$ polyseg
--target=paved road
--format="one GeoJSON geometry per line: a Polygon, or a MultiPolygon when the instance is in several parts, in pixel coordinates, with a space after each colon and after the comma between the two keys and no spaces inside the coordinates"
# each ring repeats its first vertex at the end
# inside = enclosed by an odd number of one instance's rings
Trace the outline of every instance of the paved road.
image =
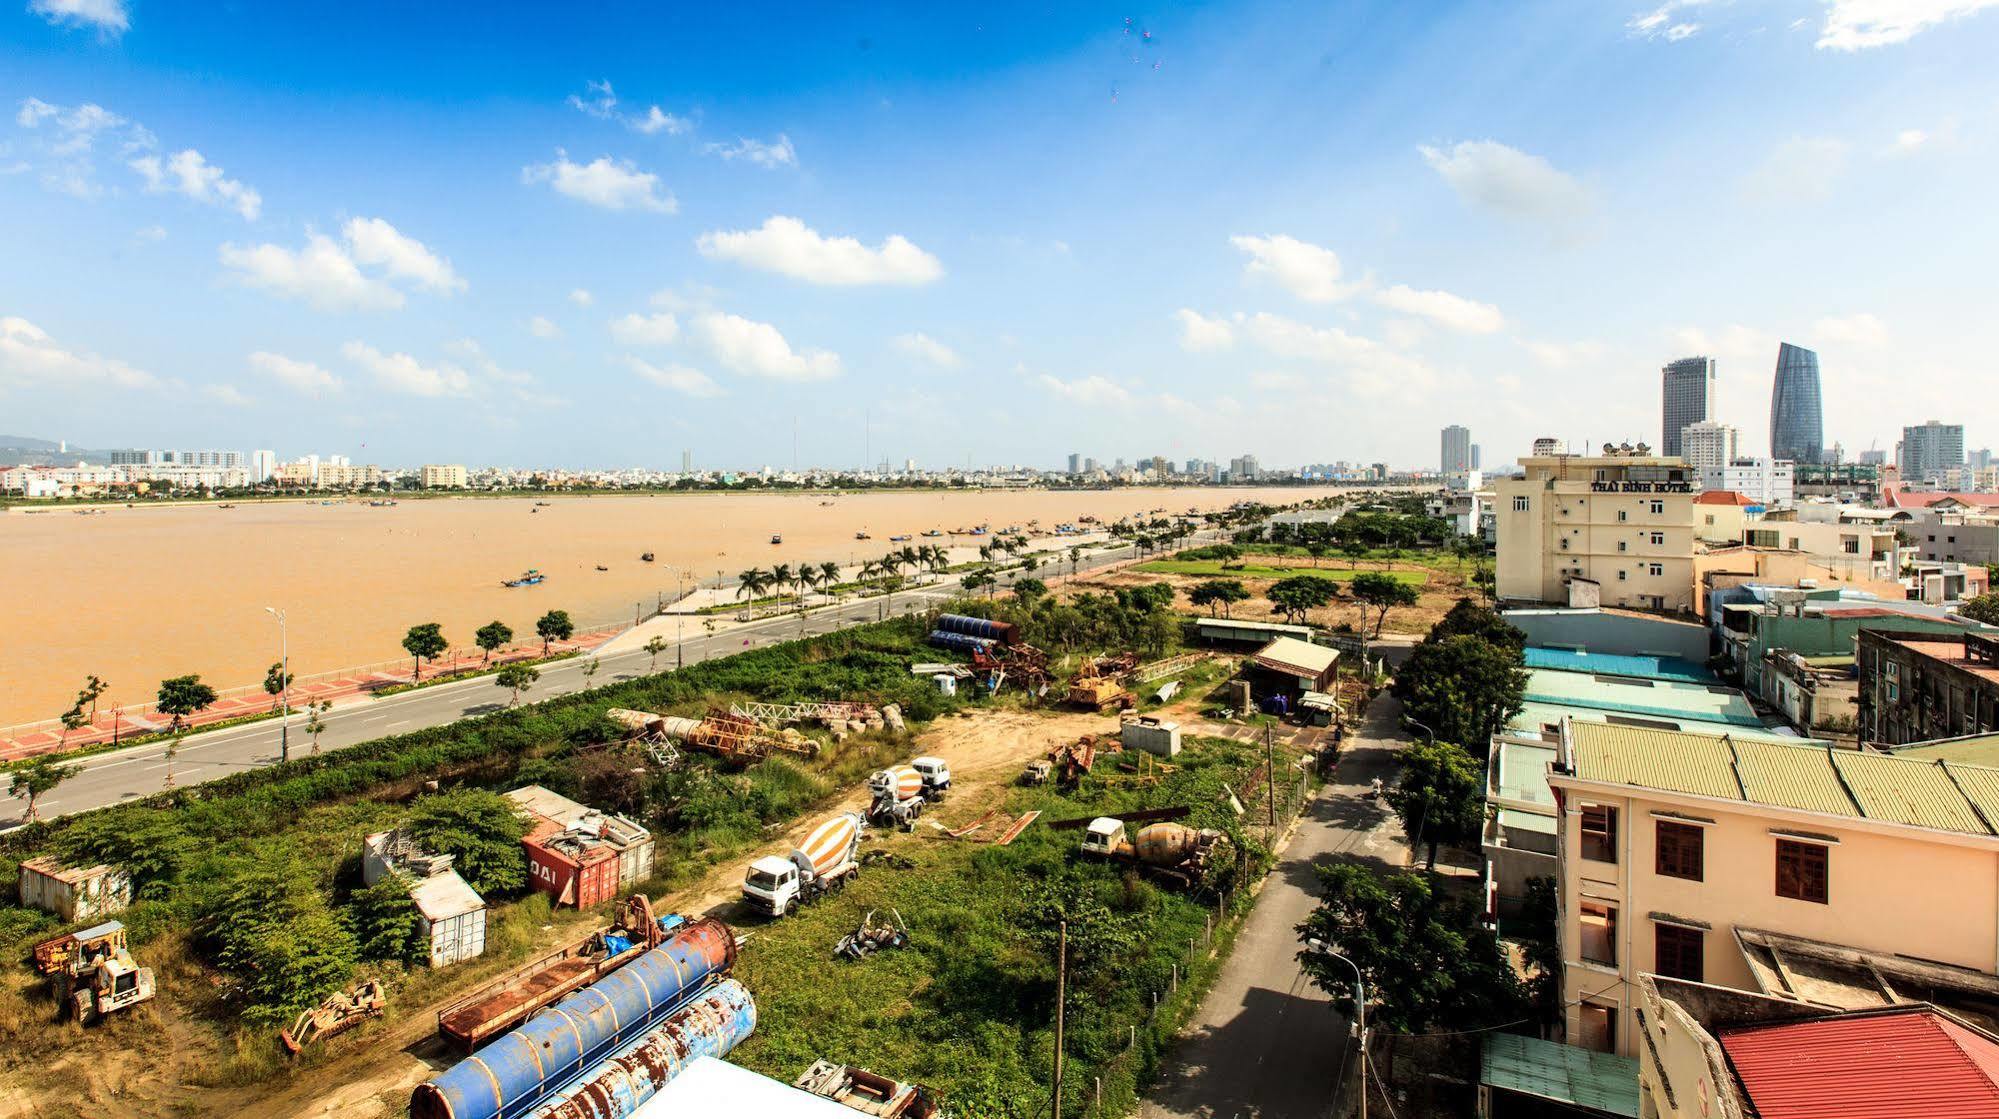
{"type": "Polygon", "coordinates": [[[1319,901],[1314,866],[1342,860],[1364,860],[1384,866],[1405,866],[1406,845],[1392,811],[1371,796],[1370,780],[1378,775],[1387,783],[1394,774],[1399,704],[1386,695],[1376,702],[1358,735],[1349,740],[1334,777],[1308,806],[1239,936],[1232,955],[1140,1109],[1141,1119],[1296,1119],[1334,1114],[1335,1094],[1349,1095],[1341,1075],[1352,1075],[1348,1023],[1297,967],[1297,929],[1319,901]]]}
{"type": "MultiPolygon", "coordinates": [[[[488,677],[432,686],[387,697],[360,699],[334,708],[326,717],[319,745],[325,751],[497,711],[509,698],[488,677]]],[[[81,758],[79,771],[39,805],[43,817],[71,814],[150,795],[164,789],[168,768],[162,743],[152,744],[81,758]]],[[[688,618],[682,655],[688,664],[782,641],[877,621],[891,605],[876,597],[810,611],[802,624],[794,613],[732,627],[710,637],[697,618],[688,618]]],[[[280,752],[280,721],[272,720],[187,737],[171,765],[175,785],[184,786],[276,763],[280,752]]],[[[584,656],[543,665],[531,696],[542,700],[649,674],[653,658],[637,650],[598,657],[584,656]],[[585,678],[583,667],[594,659],[600,666],[595,679],[585,678]]],[[[897,615],[925,610],[962,592],[954,579],[895,592],[892,608],[897,615]]],[[[1079,570],[1086,571],[1133,559],[1133,549],[1119,548],[1083,558],[1079,570]]],[[[14,797],[0,804],[0,830],[19,825],[26,802],[14,797]]],[[[302,715],[290,718],[290,742],[294,757],[311,749],[302,715]]],[[[671,647],[658,659],[663,670],[675,664],[677,651],[671,647]]],[[[1211,533],[1191,537],[1189,546],[1209,540],[1211,533]]],[[[1051,556],[1045,573],[1058,573],[1051,556]]]]}

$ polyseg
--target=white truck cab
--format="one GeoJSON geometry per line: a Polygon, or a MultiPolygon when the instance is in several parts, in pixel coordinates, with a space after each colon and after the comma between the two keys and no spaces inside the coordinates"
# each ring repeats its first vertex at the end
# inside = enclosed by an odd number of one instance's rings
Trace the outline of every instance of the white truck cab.
{"type": "Polygon", "coordinates": [[[923,777],[924,793],[929,800],[936,801],[951,785],[951,776],[948,764],[944,759],[932,756],[921,756],[913,759],[909,765],[923,777]]]}
{"type": "Polygon", "coordinates": [[[796,864],[784,857],[772,855],[758,858],[749,865],[743,885],[743,896],[748,903],[773,917],[784,915],[800,896],[800,871],[796,864]]]}
{"type": "Polygon", "coordinates": [[[1081,849],[1087,853],[1103,856],[1113,856],[1124,839],[1124,825],[1122,821],[1108,817],[1100,817],[1093,820],[1087,825],[1081,849]]]}

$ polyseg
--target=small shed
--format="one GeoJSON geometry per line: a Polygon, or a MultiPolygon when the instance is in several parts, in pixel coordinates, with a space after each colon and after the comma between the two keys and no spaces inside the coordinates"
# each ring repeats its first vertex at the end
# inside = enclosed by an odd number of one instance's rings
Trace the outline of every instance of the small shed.
{"type": "Polygon", "coordinates": [[[448,870],[414,883],[410,893],[420,913],[420,934],[426,938],[430,967],[441,967],[482,955],[485,947],[486,907],[481,897],[454,871],[448,870]]]}
{"type": "Polygon", "coordinates": [[[1311,691],[1331,692],[1340,651],[1290,637],[1279,637],[1262,647],[1251,659],[1249,667],[1252,679],[1258,682],[1257,692],[1262,695],[1283,695],[1294,700],[1311,691]]]}
{"type": "Polygon", "coordinates": [[[1309,640],[1313,634],[1309,626],[1228,618],[1200,618],[1195,621],[1195,632],[1201,640],[1210,644],[1260,646],[1277,637],[1292,637],[1302,640],[1309,640]]]}
{"type": "Polygon", "coordinates": [[[1139,749],[1159,756],[1170,757],[1177,755],[1181,748],[1181,731],[1178,723],[1151,716],[1135,716],[1122,719],[1120,730],[1120,744],[1128,749],[1139,749]]]}
{"type": "Polygon", "coordinates": [[[1540,1119],[1544,1117],[1594,1116],[1603,1119],[1636,1119],[1640,1114],[1639,1059],[1602,1053],[1531,1037],[1502,1033],[1489,1033],[1484,1036],[1477,1110],[1478,1119],[1540,1119]]]}
{"type": "Polygon", "coordinates": [[[24,861],[20,866],[19,894],[22,905],[53,913],[66,922],[80,921],[124,911],[133,901],[133,883],[129,872],[122,868],[103,864],[81,868],[69,867],[53,856],[42,856],[24,861]]]}

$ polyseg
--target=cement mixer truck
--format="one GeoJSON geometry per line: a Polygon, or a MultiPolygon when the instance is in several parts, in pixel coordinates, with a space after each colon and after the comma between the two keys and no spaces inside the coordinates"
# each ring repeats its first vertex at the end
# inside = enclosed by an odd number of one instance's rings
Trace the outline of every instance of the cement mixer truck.
{"type": "Polygon", "coordinates": [[[818,824],[787,857],[762,856],[749,865],[742,889],[745,902],[753,908],[778,918],[795,912],[799,905],[843,888],[848,879],[857,875],[859,868],[855,856],[865,821],[856,813],[840,813],[818,824]]]}
{"type": "Polygon", "coordinates": [[[898,825],[907,830],[913,828],[916,818],[922,814],[926,802],[924,776],[911,766],[893,766],[870,775],[869,786],[872,798],[868,812],[869,822],[879,826],[898,825]]]}
{"type": "Polygon", "coordinates": [[[1088,823],[1081,849],[1086,854],[1135,864],[1148,873],[1187,889],[1197,885],[1216,848],[1227,842],[1223,833],[1212,829],[1197,829],[1170,822],[1149,823],[1139,828],[1134,839],[1126,837],[1124,821],[1111,817],[1099,817],[1088,823]]]}

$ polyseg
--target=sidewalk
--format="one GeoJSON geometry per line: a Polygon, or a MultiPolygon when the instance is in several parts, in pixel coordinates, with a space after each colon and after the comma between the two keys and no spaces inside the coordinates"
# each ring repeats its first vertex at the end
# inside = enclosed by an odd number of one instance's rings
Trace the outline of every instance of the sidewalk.
{"type": "MultiPolygon", "coordinates": [[[[295,679],[289,693],[293,712],[321,699],[337,703],[365,697],[383,689],[495,665],[540,659],[544,653],[540,640],[516,642],[495,652],[488,663],[482,651],[453,651],[448,657],[424,664],[420,678],[412,676],[413,657],[295,679]]],[[[100,707],[96,721],[65,736],[59,722],[28,725],[0,739],[0,763],[116,742],[166,730],[172,721],[149,706],[140,709],[100,707]]],[[[196,729],[243,717],[271,713],[277,700],[255,685],[234,687],[222,693],[214,705],[183,721],[183,728],[196,729]]],[[[630,627],[612,627],[577,634],[568,640],[548,643],[549,654],[591,649],[617,636],[630,627]]]]}
{"type": "Polygon", "coordinates": [[[1352,1088],[1350,1027],[1296,965],[1297,928],[1319,903],[1315,866],[1347,860],[1398,870],[1407,863],[1407,846],[1394,813],[1371,796],[1370,780],[1378,775],[1387,783],[1395,774],[1395,753],[1404,743],[1396,731],[1400,705],[1386,694],[1377,699],[1364,723],[1348,740],[1332,781],[1308,804],[1243,927],[1232,954],[1137,1113],[1144,1119],[1265,1119],[1332,1115],[1352,1088]]]}

